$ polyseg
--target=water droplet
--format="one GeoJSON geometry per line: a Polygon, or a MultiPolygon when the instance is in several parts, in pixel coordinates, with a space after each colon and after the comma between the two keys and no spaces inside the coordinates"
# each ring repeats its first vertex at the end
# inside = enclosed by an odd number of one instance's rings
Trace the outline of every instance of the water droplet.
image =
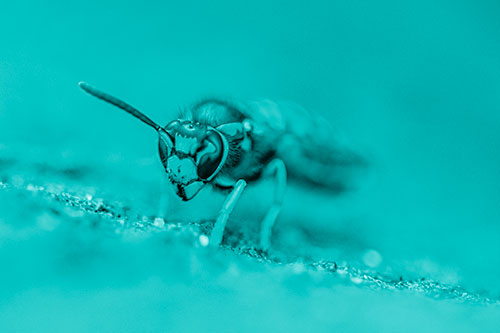
{"type": "Polygon", "coordinates": [[[165,222],[164,222],[163,218],[159,217],[158,217],[154,219],[153,224],[155,226],[160,228],[164,227],[165,222]]]}
{"type": "Polygon", "coordinates": [[[363,254],[362,259],[365,264],[366,265],[372,268],[379,266],[382,261],[382,256],[376,251],[372,249],[368,250],[363,254]]]}
{"type": "Polygon", "coordinates": [[[199,237],[199,241],[202,246],[204,247],[208,246],[209,242],[209,238],[208,237],[204,235],[200,235],[199,237]]]}

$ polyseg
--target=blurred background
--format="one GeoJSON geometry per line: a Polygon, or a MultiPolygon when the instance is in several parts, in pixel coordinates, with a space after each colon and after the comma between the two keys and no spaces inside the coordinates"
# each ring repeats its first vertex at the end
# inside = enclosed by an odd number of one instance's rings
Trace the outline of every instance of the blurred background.
{"type": "Polygon", "coordinates": [[[32,148],[21,152],[45,151],[35,158],[50,162],[52,155],[62,154],[74,164],[114,165],[116,171],[152,184],[161,176],[154,133],[132,118],[82,93],[76,84],[82,79],[133,104],[161,124],[173,119],[180,108],[209,95],[226,96],[244,100],[263,98],[291,100],[325,117],[352,146],[370,159],[369,176],[359,186],[359,190],[342,198],[315,197],[314,190],[291,189],[281,225],[296,218],[313,230],[346,234],[376,250],[395,271],[399,264],[417,276],[428,276],[500,297],[500,244],[500,110],[500,2],[491,0],[478,1],[424,0],[411,2],[391,1],[254,1],[250,2],[218,1],[86,1],[71,4],[59,1],[11,1],[2,4],[0,17],[0,142],[4,150],[19,146],[32,148]]]}

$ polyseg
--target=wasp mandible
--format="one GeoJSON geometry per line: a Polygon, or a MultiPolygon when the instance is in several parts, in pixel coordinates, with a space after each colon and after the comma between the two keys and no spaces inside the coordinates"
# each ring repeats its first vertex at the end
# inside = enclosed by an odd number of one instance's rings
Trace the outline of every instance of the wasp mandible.
{"type": "Polygon", "coordinates": [[[179,118],[162,127],[137,109],[121,100],[97,89],[84,82],[80,82],[79,86],[86,92],[127,112],[156,130],[159,136],[159,155],[168,177],[179,197],[185,201],[192,199],[205,186],[209,184],[220,190],[229,192],[219,213],[210,236],[210,244],[217,245],[221,243],[225,227],[229,217],[247,184],[265,177],[273,177],[275,185],[272,203],[261,224],[260,245],[263,249],[269,248],[271,240],[271,232],[282,206],[288,177],[333,191],[340,192],[346,188],[348,173],[353,166],[362,164],[362,160],[358,155],[346,150],[341,150],[332,138],[333,132],[322,118],[311,114],[299,106],[289,103],[276,103],[268,100],[244,103],[219,99],[206,99],[195,104],[180,114],[179,118]]]}

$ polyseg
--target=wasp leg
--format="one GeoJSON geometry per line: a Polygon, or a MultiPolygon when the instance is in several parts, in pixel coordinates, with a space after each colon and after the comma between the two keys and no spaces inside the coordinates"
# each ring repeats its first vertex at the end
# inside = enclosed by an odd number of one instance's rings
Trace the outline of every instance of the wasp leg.
{"type": "Polygon", "coordinates": [[[210,244],[213,246],[217,246],[221,243],[226,223],[238,200],[247,184],[245,180],[241,179],[236,182],[233,189],[226,199],[221,209],[217,218],[213,229],[211,233],[210,240],[210,244]]]}
{"type": "Polygon", "coordinates": [[[275,159],[268,164],[264,170],[264,176],[269,175],[274,176],[275,186],[273,201],[261,224],[260,245],[262,249],[266,250],[270,247],[272,230],[278,215],[281,209],[287,184],[287,174],[286,167],[283,161],[279,159],[275,159]]]}

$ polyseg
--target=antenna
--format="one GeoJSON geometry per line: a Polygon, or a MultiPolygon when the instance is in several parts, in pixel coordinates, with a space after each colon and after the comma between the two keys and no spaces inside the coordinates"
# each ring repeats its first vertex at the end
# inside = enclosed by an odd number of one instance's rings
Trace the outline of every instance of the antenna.
{"type": "Polygon", "coordinates": [[[123,101],[99,90],[86,83],[82,81],[78,83],[79,87],[89,94],[95,97],[111,104],[123,110],[137,118],[148,125],[152,127],[161,134],[163,128],[153,121],[148,117],[137,109],[123,101]]]}

